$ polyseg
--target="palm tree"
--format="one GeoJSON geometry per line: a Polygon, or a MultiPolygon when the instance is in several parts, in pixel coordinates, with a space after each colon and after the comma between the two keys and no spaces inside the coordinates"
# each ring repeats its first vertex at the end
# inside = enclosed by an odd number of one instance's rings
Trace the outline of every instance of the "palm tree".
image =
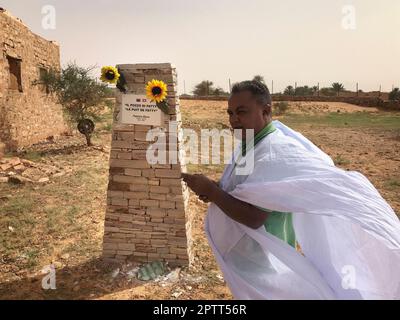
{"type": "Polygon", "coordinates": [[[337,92],[337,96],[339,96],[340,92],[344,90],[344,85],[340,83],[336,82],[335,83],[331,83],[333,84],[331,85],[333,90],[336,92],[337,92]]]}

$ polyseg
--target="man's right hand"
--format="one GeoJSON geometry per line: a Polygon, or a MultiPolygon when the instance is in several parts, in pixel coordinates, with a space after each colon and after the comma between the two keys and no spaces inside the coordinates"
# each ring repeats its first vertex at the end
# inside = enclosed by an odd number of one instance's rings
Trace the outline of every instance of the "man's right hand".
{"type": "MultiPolygon", "coordinates": [[[[207,196],[201,195],[200,194],[199,198],[202,202],[207,203],[211,202],[210,201],[207,196]]],[[[218,187],[219,185],[219,180],[218,182],[214,181],[213,181],[218,187]]]]}

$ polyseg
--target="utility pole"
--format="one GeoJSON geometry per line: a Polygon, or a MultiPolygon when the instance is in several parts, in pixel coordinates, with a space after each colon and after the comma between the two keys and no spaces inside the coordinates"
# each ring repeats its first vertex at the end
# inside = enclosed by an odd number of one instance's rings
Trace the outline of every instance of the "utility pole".
{"type": "Polygon", "coordinates": [[[298,82],[295,82],[294,95],[296,95],[297,83],[298,82]]]}
{"type": "Polygon", "coordinates": [[[230,94],[232,90],[231,84],[231,80],[229,77],[229,90],[230,94]]]}
{"type": "Polygon", "coordinates": [[[359,92],[358,81],[356,84],[356,92],[357,98],[359,96],[359,92]]]}
{"type": "Polygon", "coordinates": [[[317,95],[319,98],[320,94],[320,84],[318,81],[317,90],[317,95]]]}

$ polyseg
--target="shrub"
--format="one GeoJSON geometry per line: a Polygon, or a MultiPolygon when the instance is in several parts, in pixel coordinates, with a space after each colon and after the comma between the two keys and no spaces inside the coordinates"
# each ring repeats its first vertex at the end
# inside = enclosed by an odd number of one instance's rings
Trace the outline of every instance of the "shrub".
{"type": "Polygon", "coordinates": [[[112,95],[112,91],[106,85],[99,82],[89,75],[95,67],[90,67],[86,68],[77,66],[75,63],[70,63],[64,68],[60,72],[56,70],[50,70],[42,75],[40,79],[36,84],[43,84],[48,88],[50,93],[55,94],[59,102],[62,106],[68,122],[77,124],[79,132],[85,135],[88,147],[91,145],[91,136],[95,127],[94,121],[99,120],[99,115],[104,108],[102,104],[105,98],[112,95]]]}
{"type": "Polygon", "coordinates": [[[281,115],[285,113],[288,110],[289,106],[288,102],[281,101],[273,104],[274,110],[274,114],[277,115],[281,115]]]}
{"type": "Polygon", "coordinates": [[[400,101],[400,92],[399,88],[394,88],[389,94],[389,100],[392,101],[400,101]]]}

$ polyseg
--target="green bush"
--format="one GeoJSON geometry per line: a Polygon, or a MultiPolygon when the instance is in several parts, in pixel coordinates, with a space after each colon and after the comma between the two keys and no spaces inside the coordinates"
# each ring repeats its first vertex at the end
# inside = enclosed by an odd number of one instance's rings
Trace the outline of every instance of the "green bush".
{"type": "Polygon", "coordinates": [[[78,125],[78,130],[86,136],[87,145],[91,146],[91,138],[95,125],[93,121],[98,121],[101,112],[104,106],[103,104],[106,97],[112,96],[112,90],[105,85],[99,82],[90,75],[95,67],[90,67],[86,68],[77,66],[75,63],[70,63],[60,71],[56,70],[50,70],[42,75],[40,79],[36,84],[41,84],[46,86],[51,94],[54,94],[61,105],[68,121],[78,125]]]}
{"type": "Polygon", "coordinates": [[[400,89],[398,88],[394,88],[389,94],[389,100],[392,101],[400,101],[400,89]]]}
{"type": "Polygon", "coordinates": [[[280,101],[282,102],[277,102],[273,104],[274,114],[277,115],[281,115],[285,113],[288,110],[289,106],[288,102],[280,101]]]}
{"type": "Polygon", "coordinates": [[[325,96],[336,96],[337,94],[334,90],[333,88],[321,88],[320,91],[320,95],[325,96]]]}

